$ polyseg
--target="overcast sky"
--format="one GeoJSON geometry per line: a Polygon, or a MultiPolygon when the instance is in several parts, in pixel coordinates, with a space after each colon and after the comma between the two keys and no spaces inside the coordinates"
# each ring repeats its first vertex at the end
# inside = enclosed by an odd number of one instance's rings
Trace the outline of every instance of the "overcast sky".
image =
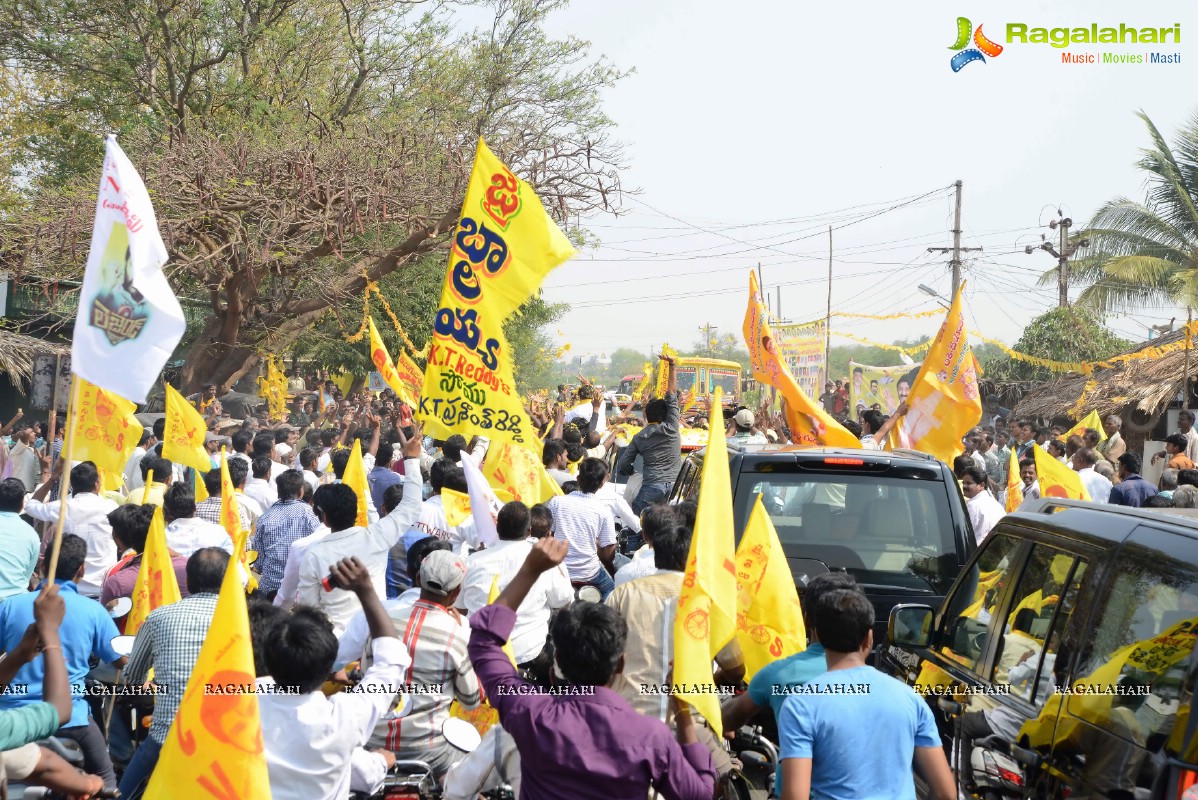
{"type": "MultiPolygon", "coordinates": [[[[964,181],[963,244],[984,249],[966,260],[967,319],[985,334],[1012,344],[1029,321],[1056,304],[1057,287],[1036,287],[1037,278],[1055,262],[1045,251],[1026,256],[1023,246],[1038,243],[1059,206],[1081,226],[1101,203],[1120,195],[1142,197],[1143,178],[1133,165],[1148,136],[1134,112],[1142,108],[1168,136],[1198,105],[1198,5],[1191,2],[1053,2],[799,3],[768,0],[577,0],[551,19],[551,33],[585,38],[614,63],[636,71],[605,96],[605,105],[628,149],[625,185],[641,191],[625,201],[626,215],[588,220],[603,243],[555,270],[544,284],[545,299],[573,305],[560,327],[575,356],[608,353],[619,347],[690,346],[705,322],[740,336],[747,293],[747,270],[759,262],[772,297],[782,283],[781,313],[794,322],[823,317],[827,301],[828,223],[834,226],[832,311],[883,314],[936,308],[917,284],[950,293],[947,257],[928,253],[926,248],[951,245],[952,182],[964,181]],[[1181,65],[1064,65],[1056,47],[1004,42],[1008,21],[1036,27],[1182,26],[1182,43],[1155,48],[1183,54],[1181,65]],[[1002,55],[951,72],[957,16],[965,16],[1006,47],[1002,55]],[[876,213],[929,193],[933,194],[888,213],[876,213]]],[[[876,322],[833,318],[832,328],[883,342],[934,333],[938,320],[876,322]]],[[[1111,329],[1139,341],[1149,325],[1170,320],[1173,308],[1144,308],[1109,319],[1111,329]]],[[[1073,52],[1146,53],[1152,46],[1074,45],[1073,52]]]]}

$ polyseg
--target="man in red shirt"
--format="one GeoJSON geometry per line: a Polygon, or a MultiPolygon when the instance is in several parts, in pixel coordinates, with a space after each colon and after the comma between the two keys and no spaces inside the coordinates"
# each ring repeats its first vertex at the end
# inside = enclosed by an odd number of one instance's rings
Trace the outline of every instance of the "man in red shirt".
{"type": "Polygon", "coordinates": [[[835,383],[835,397],[833,414],[838,417],[844,415],[848,408],[850,400],[849,389],[847,380],[837,380],[835,383]]]}

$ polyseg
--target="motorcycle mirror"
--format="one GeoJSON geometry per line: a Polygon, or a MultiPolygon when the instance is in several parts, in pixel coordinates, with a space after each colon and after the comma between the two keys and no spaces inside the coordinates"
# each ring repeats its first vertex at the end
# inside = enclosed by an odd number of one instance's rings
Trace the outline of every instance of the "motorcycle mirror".
{"type": "Polygon", "coordinates": [[[111,646],[116,653],[121,656],[127,656],[131,654],[135,637],[128,635],[114,637],[111,641],[111,646]]]}
{"type": "Polygon", "coordinates": [[[128,597],[120,597],[115,600],[113,606],[109,611],[111,619],[118,619],[124,617],[131,611],[133,604],[132,599],[128,597]]]}
{"type": "Polygon", "coordinates": [[[470,723],[464,720],[450,717],[443,725],[442,732],[448,742],[454,747],[467,753],[473,752],[481,743],[481,736],[477,729],[470,723]]]}

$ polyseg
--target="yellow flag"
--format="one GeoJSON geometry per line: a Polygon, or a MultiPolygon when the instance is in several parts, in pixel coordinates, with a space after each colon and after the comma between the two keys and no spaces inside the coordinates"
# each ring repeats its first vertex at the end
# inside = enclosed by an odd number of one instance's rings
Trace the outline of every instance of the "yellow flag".
{"type": "Polygon", "coordinates": [[[250,569],[251,558],[247,548],[250,531],[242,527],[242,518],[234,487],[230,477],[225,449],[222,446],[221,479],[221,504],[220,517],[221,525],[233,541],[235,557],[240,564],[244,578],[247,582],[246,591],[252,591],[257,585],[257,581],[250,569]]]}
{"type": "MultiPolygon", "coordinates": [[[[488,605],[494,604],[500,593],[499,584],[498,586],[499,575],[494,575],[488,596],[488,605]]],[[[512,663],[513,667],[517,666],[515,659],[513,650],[510,641],[505,642],[502,648],[503,652],[508,656],[512,663]]]]}
{"type": "Polygon", "coordinates": [[[162,457],[174,463],[182,464],[205,473],[211,469],[211,459],[205,448],[207,425],[204,419],[173,386],[167,383],[165,403],[166,410],[162,457]]]}
{"type": "Polygon", "coordinates": [[[1050,497],[1087,500],[1091,499],[1078,474],[1054,458],[1038,445],[1034,445],[1033,449],[1041,497],[1046,498],[1050,497]]]}
{"type": "MultiPolygon", "coordinates": [[[[703,463],[702,485],[706,487],[700,495],[698,510],[675,620],[673,684],[706,688],[713,684],[712,660],[717,652],[731,640],[736,631],[737,588],[731,484],[725,439],[721,436],[712,436],[703,463]]],[[[723,730],[718,696],[711,689],[683,696],[684,700],[695,707],[718,732],[723,730]]],[[[722,392],[717,386],[712,408],[721,408],[722,392]]]]}
{"type": "MultiPolygon", "coordinates": [[[[664,361],[659,360],[654,395],[659,398],[664,397],[668,386],[668,364],[664,361]]],[[[667,344],[663,344],[661,354],[677,358],[677,352],[667,344]]]]}
{"type": "Polygon", "coordinates": [[[181,797],[246,798],[269,800],[271,796],[258,701],[255,692],[211,693],[207,686],[254,686],[255,672],[245,592],[234,561],[229,561],[210,626],[145,793],[146,800],[174,800],[181,797]]]}
{"type": "Polygon", "coordinates": [[[441,492],[442,501],[447,523],[455,528],[471,518],[471,508],[469,495],[443,488],[441,492]]]}
{"type": "Polygon", "coordinates": [[[1010,462],[1008,472],[1006,501],[1005,506],[1006,512],[1013,512],[1021,505],[1024,499],[1019,461],[1015,447],[1010,450],[1010,462]]]}
{"type": "Polygon", "coordinates": [[[126,618],[125,635],[135,635],[149,613],[156,608],[179,601],[181,595],[166,540],[164,519],[161,507],[156,507],[153,515],[132,596],[133,605],[126,618]]]}
{"type": "Polygon", "coordinates": [[[1086,428],[1095,430],[1098,434],[1100,443],[1108,438],[1102,426],[1101,420],[1096,409],[1091,411],[1075,426],[1060,437],[1063,442],[1073,435],[1083,436],[1086,428]]]}
{"type": "Polygon", "coordinates": [[[773,524],[758,495],[736,555],[738,598],[736,636],[745,659],[746,681],[767,665],[806,649],[806,634],[800,602],[792,575],[773,524]]]}
{"type": "Polygon", "coordinates": [[[493,155],[481,139],[452,246],[448,273],[434,323],[433,336],[417,412],[432,437],[444,440],[454,433],[486,435],[494,445],[505,440],[527,445],[535,439],[535,432],[516,389],[509,346],[502,325],[537,289],[547,273],[574,254],[574,248],[546,212],[537,195],[493,155]]]}
{"type": "Polygon", "coordinates": [[[193,470],[194,491],[195,499],[197,503],[205,501],[210,497],[201,474],[198,470],[193,470]]]}
{"type": "Polygon", "coordinates": [[[373,322],[373,318],[367,318],[372,361],[383,380],[396,394],[401,400],[410,406],[414,406],[413,390],[420,384],[411,384],[412,379],[419,381],[420,377],[419,372],[415,372],[414,379],[411,375],[406,379],[401,376],[373,322]]]}
{"type": "Polygon", "coordinates": [[[530,506],[547,501],[550,497],[562,495],[559,484],[546,471],[540,459],[529,449],[507,442],[489,448],[483,467],[483,474],[497,491],[501,490],[530,506]]]}
{"type": "Polygon", "coordinates": [[[331,376],[329,380],[333,382],[341,392],[343,396],[347,396],[354,382],[354,375],[343,371],[337,375],[331,376]]]}
{"type": "MultiPolygon", "coordinates": [[[[860,440],[842,426],[818,403],[813,402],[802,390],[778,353],[761,299],[756,273],[750,271],[750,287],[748,304],[743,326],[743,334],[750,354],[753,376],[757,381],[775,387],[784,398],[786,419],[793,443],[813,445],[819,444],[858,450],[861,446],[860,440]]],[[[717,418],[710,423],[718,430],[722,424],[717,418]]]]}
{"type": "Polygon", "coordinates": [[[644,362],[642,379],[635,388],[631,395],[634,401],[639,400],[644,393],[649,387],[653,379],[653,366],[651,362],[644,362]]]}
{"type": "Polygon", "coordinates": [[[685,395],[681,404],[681,413],[685,413],[691,409],[695,404],[697,400],[697,383],[692,385],[692,386],[685,395]]]}
{"type": "Polygon", "coordinates": [[[948,464],[963,451],[962,437],[981,420],[982,409],[974,359],[969,345],[961,304],[962,284],[911,388],[908,400],[910,410],[896,425],[899,440],[903,447],[927,453],[948,464]]]}
{"type": "Polygon", "coordinates": [[[368,518],[367,501],[369,489],[364,467],[360,440],[355,439],[342,479],[342,482],[354,490],[358,500],[357,507],[358,511],[355,526],[366,527],[369,523],[368,518]]]}
{"type": "Polygon", "coordinates": [[[98,469],[121,475],[127,461],[136,447],[144,429],[135,417],[136,405],[77,376],[78,385],[78,407],[75,411],[75,426],[72,444],[74,461],[92,461],[98,469]]]}

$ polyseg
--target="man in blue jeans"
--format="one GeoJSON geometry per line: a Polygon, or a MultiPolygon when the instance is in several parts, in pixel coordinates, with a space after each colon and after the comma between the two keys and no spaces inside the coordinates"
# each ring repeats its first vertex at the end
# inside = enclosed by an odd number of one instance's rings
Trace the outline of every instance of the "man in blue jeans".
{"type": "Polygon", "coordinates": [[[553,538],[569,543],[569,551],[565,563],[571,582],[576,585],[589,584],[597,587],[604,602],[614,588],[615,558],[617,543],[614,521],[609,502],[594,495],[606,484],[607,466],[601,459],[587,458],[581,462],[577,478],[579,490],[568,495],[552,497],[545,505],[554,517],[553,538]]]}
{"type": "Polygon", "coordinates": [[[662,354],[661,358],[668,366],[668,382],[665,397],[650,401],[645,408],[646,427],[636,435],[622,453],[616,467],[616,473],[623,476],[633,475],[635,459],[640,455],[644,468],[640,491],[630,504],[634,513],[639,514],[645,508],[667,498],[681,469],[680,409],[679,408],[675,359],[662,354]]]}

